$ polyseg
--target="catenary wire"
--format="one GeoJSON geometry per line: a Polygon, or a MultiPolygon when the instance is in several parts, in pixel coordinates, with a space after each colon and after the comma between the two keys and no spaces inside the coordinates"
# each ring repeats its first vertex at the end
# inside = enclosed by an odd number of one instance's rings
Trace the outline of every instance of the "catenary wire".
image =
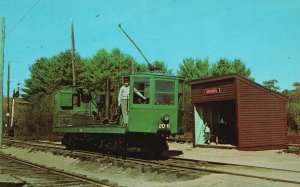
{"type": "Polygon", "coordinates": [[[25,19],[34,8],[38,5],[41,0],[37,0],[32,7],[29,8],[25,13],[18,21],[7,33],[6,36],[7,36],[14,30],[15,30],[16,27],[25,19]]]}
{"type": "Polygon", "coordinates": [[[162,8],[170,5],[178,1],[179,0],[173,0],[169,2],[161,5],[155,8],[153,8],[148,11],[135,16],[124,21],[119,24],[125,24],[130,22],[136,19],[145,15],[156,11],[162,8]]]}

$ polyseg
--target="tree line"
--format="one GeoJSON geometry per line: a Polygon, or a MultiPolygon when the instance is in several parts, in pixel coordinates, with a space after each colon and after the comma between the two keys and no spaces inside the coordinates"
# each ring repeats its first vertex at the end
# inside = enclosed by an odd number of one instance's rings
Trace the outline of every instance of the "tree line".
{"type": "MultiPolygon", "coordinates": [[[[30,77],[25,80],[25,86],[22,90],[22,99],[29,103],[24,115],[27,120],[23,120],[25,124],[18,124],[27,128],[27,132],[39,134],[47,134],[51,132],[52,121],[51,94],[60,89],[67,86],[72,86],[72,67],[71,63],[72,55],[71,51],[67,50],[49,58],[44,57],[37,60],[29,67],[30,77]]],[[[121,74],[128,74],[132,72],[150,72],[149,65],[137,63],[133,57],[127,54],[122,53],[120,49],[115,49],[108,51],[104,49],[100,49],[91,57],[83,58],[77,53],[75,58],[76,60],[76,84],[82,86],[89,88],[100,89],[108,76],[112,80],[119,80],[121,74]]],[[[189,83],[190,80],[235,73],[252,81],[255,79],[251,75],[251,70],[239,59],[230,60],[222,58],[217,61],[212,63],[208,59],[186,58],[179,64],[176,74],[162,61],[157,60],[152,63],[152,67],[156,72],[182,76],[185,81],[185,111],[184,115],[185,123],[185,131],[192,131],[193,109],[191,102],[191,89],[189,83]]],[[[300,128],[300,98],[299,87],[295,90],[285,91],[285,93],[290,99],[289,105],[287,109],[289,112],[289,120],[293,121],[291,129],[295,129],[300,128]]],[[[278,82],[273,82],[273,87],[278,82]]],[[[266,88],[269,85],[265,84],[266,88]]]]}

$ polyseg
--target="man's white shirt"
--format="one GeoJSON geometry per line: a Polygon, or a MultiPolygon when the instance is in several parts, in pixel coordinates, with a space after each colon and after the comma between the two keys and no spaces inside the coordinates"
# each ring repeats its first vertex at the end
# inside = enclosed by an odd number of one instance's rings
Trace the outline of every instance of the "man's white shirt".
{"type": "Polygon", "coordinates": [[[121,100],[125,99],[129,99],[129,92],[130,90],[128,85],[127,87],[123,85],[120,89],[118,97],[118,103],[120,106],[121,100]]]}

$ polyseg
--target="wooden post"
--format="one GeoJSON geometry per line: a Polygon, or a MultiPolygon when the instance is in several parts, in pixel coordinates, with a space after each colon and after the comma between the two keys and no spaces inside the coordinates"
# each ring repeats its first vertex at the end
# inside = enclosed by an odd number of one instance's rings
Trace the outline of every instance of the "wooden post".
{"type": "Polygon", "coordinates": [[[2,115],[3,107],[2,109],[3,99],[3,80],[4,62],[4,51],[5,33],[5,17],[2,17],[2,34],[0,48],[0,149],[2,149],[2,119],[2,115]]]}
{"type": "Polygon", "coordinates": [[[72,54],[72,68],[73,82],[73,86],[76,86],[76,82],[75,69],[75,46],[74,33],[74,29],[73,20],[71,20],[71,38],[72,54]]]}
{"type": "Polygon", "coordinates": [[[110,101],[110,80],[108,77],[106,80],[105,98],[105,119],[109,120],[107,119],[109,119],[109,115],[110,101]]]}
{"type": "Polygon", "coordinates": [[[8,129],[10,122],[10,95],[9,97],[10,89],[10,62],[8,62],[8,75],[7,79],[8,77],[7,82],[7,114],[6,112],[7,118],[7,125],[6,127],[8,131],[9,127],[8,129]]]}
{"type": "Polygon", "coordinates": [[[14,119],[14,115],[15,101],[16,98],[13,97],[12,102],[12,106],[11,119],[11,124],[9,125],[9,129],[13,130],[11,129],[15,128],[13,127],[14,123],[13,124],[14,119]]]}

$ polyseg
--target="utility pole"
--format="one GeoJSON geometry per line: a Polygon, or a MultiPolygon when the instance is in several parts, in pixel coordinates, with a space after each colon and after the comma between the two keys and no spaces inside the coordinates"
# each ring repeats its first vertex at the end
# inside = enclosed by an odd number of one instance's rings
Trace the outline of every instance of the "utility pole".
{"type": "Polygon", "coordinates": [[[0,149],[2,149],[2,117],[2,113],[3,107],[2,109],[3,99],[3,81],[4,63],[4,50],[5,32],[5,17],[2,17],[2,34],[0,48],[0,149]]]}
{"type": "Polygon", "coordinates": [[[7,114],[6,112],[7,118],[7,127],[6,125],[7,130],[9,129],[8,126],[9,128],[10,120],[10,95],[9,97],[10,89],[10,63],[8,60],[8,70],[7,85],[7,114]]]}
{"type": "Polygon", "coordinates": [[[109,115],[110,101],[110,80],[107,76],[106,82],[105,95],[105,119],[109,120],[107,119],[109,119],[109,115]]]}
{"type": "Polygon", "coordinates": [[[15,102],[16,100],[19,96],[20,83],[18,83],[17,85],[17,89],[16,93],[14,90],[14,93],[12,101],[12,107],[11,118],[11,122],[9,130],[10,129],[9,135],[11,136],[14,136],[14,118],[15,106],[15,102]]]}
{"type": "Polygon", "coordinates": [[[71,38],[72,54],[72,68],[73,82],[73,86],[76,86],[76,82],[75,69],[75,46],[74,33],[74,29],[73,20],[71,20],[71,38]]]}

